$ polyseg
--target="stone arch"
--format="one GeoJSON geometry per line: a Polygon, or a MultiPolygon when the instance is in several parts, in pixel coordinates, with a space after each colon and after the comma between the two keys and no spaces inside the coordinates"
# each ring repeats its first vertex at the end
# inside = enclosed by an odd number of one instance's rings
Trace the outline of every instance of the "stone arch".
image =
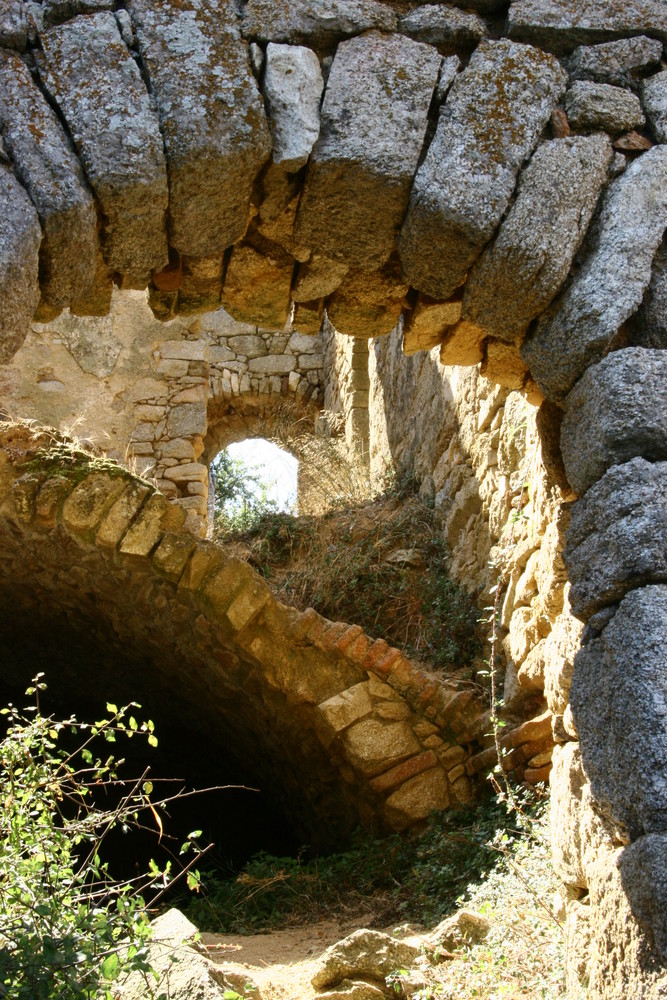
{"type": "MultiPolygon", "coordinates": [[[[335,328],[364,339],[388,334],[402,317],[405,353],[436,346],[447,365],[480,365],[487,377],[544,405],[545,440],[558,441],[570,486],[577,492],[564,554],[574,610],[588,624],[572,680],[574,719],[565,715],[570,679],[563,679],[559,737],[581,753],[582,772],[566,748],[554,808],[578,817],[612,817],[611,833],[597,845],[603,861],[588,872],[577,835],[559,848],[558,865],[571,889],[593,892],[592,930],[605,935],[599,916],[618,898],[634,917],[593,950],[592,991],[595,996],[638,994],[664,986],[664,942],[650,914],[665,912],[663,883],[644,879],[635,894],[613,888],[616,854],[637,859],[667,837],[663,810],[628,808],[617,776],[638,791],[645,779],[639,763],[643,724],[633,720],[634,745],[627,770],[615,690],[595,686],[610,669],[635,678],[632,688],[651,716],[646,756],[654,773],[667,773],[665,723],[646,692],[664,690],[653,617],[640,616],[634,602],[664,607],[664,461],[667,456],[664,345],[666,178],[663,51],[667,28],[661,0],[512,2],[503,26],[479,16],[434,22],[395,4],[375,4],[351,18],[320,19],[296,0],[288,7],[247,0],[239,22],[234,4],[173,5],[164,0],[127,0],[126,9],[61,20],[54,6],[11,2],[12,17],[1,28],[0,128],[11,165],[0,164],[0,351],[8,358],[24,338],[33,314],[45,320],[64,307],[94,315],[107,311],[114,280],[125,288],[147,288],[155,314],[167,320],[224,304],[237,317],[280,330],[290,315],[301,332],[319,329],[325,308],[335,328]],[[265,44],[270,41],[305,50],[297,67],[308,105],[281,119],[286,83],[265,44]],[[598,81],[619,89],[613,112],[603,115],[584,99],[598,81]],[[320,111],[322,61],[333,54],[320,111]],[[208,51],[215,87],[198,61],[208,51]],[[41,138],[45,156],[35,156],[34,134],[41,138]],[[642,657],[629,656],[639,634],[642,657]],[[582,787],[598,809],[584,808],[582,787]]],[[[585,909],[570,902],[568,929],[573,935],[585,909]]]]}
{"type": "MultiPolygon", "coordinates": [[[[488,726],[488,713],[471,686],[428,676],[383,640],[372,641],[357,626],[327,621],[311,609],[301,613],[277,602],[260,576],[248,564],[227,557],[221,547],[197,539],[183,529],[184,513],[144,482],[110,461],[91,457],[28,425],[4,425],[1,434],[0,502],[4,553],[0,593],[6,642],[17,651],[19,673],[36,669],[19,658],[18,636],[29,627],[44,644],[41,663],[50,662],[50,683],[57,694],[73,687],[91,700],[104,680],[104,697],[142,697],[158,721],[213,738],[222,726],[243,757],[270,778],[277,794],[288,803],[298,831],[316,843],[321,829],[334,841],[358,823],[399,830],[425,817],[431,809],[471,800],[475,774],[485,761],[474,758],[488,726]],[[97,668],[90,678],[67,658],[89,635],[97,668]],[[308,759],[308,779],[304,781],[303,760],[308,759]],[[70,631],[75,640],[61,644],[70,631]]],[[[534,731],[514,734],[518,747],[535,739],[534,731]]],[[[25,677],[4,673],[3,683],[23,684],[25,677]]]]}

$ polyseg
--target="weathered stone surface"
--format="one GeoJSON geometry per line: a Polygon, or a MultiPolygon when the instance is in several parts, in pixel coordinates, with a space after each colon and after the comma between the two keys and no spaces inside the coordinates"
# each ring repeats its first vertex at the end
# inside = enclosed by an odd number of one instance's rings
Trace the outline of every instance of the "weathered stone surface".
{"type": "Polygon", "coordinates": [[[469,366],[476,365],[484,359],[484,336],[480,329],[474,324],[469,324],[465,322],[460,322],[445,332],[445,336],[440,349],[440,360],[441,364],[450,366],[455,365],[469,366]]]}
{"type": "Polygon", "coordinates": [[[368,683],[360,683],[324,702],[317,707],[335,732],[339,732],[347,728],[355,722],[371,713],[372,709],[372,703],[368,691],[368,683]]]}
{"type": "Polygon", "coordinates": [[[104,514],[123,491],[127,484],[125,479],[118,476],[112,476],[105,472],[93,472],[80,483],[69,496],[63,505],[62,516],[63,524],[71,531],[88,536],[96,529],[104,514]]]}
{"type": "Polygon", "coordinates": [[[538,138],[565,86],[565,75],[555,58],[530,47],[503,40],[495,42],[482,42],[473,54],[468,66],[456,79],[440,112],[436,134],[414,180],[408,211],[399,238],[399,250],[407,278],[416,288],[435,298],[447,299],[464,280],[472,263],[491,236],[507,208],[521,164],[537,145],[538,138]]]}
{"type": "Polygon", "coordinates": [[[477,14],[456,9],[445,5],[427,4],[413,9],[400,20],[399,31],[417,40],[434,45],[442,52],[449,53],[474,48],[488,33],[485,23],[477,14]]]}
{"type": "Polygon", "coordinates": [[[597,364],[588,369],[569,394],[565,402],[565,413],[561,428],[561,447],[565,470],[569,481],[576,493],[583,494],[612,466],[621,464],[637,456],[656,461],[667,459],[667,355],[662,351],[631,347],[612,353],[597,364]]]}
{"type": "Polygon", "coordinates": [[[267,99],[269,121],[273,142],[273,162],[281,165],[286,171],[296,171],[305,165],[319,134],[320,122],[320,102],[324,84],[318,58],[312,50],[307,47],[269,43],[266,56],[266,68],[264,78],[264,93],[267,99]]]}
{"type": "MultiPolygon", "coordinates": [[[[225,979],[225,970],[199,951],[196,942],[197,929],[185,916],[175,909],[171,909],[151,922],[152,930],[149,961],[156,974],[154,989],[161,995],[169,996],[170,1000],[220,1000],[229,995],[229,985],[225,979]]],[[[134,973],[121,979],[122,995],[130,1000],[143,1000],[147,995],[146,977],[140,973],[134,973]]],[[[254,990],[252,995],[260,1000],[258,993],[254,990]]]]}
{"type": "Polygon", "coordinates": [[[440,57],[434,48],[398,35],[386,36],[373,32],[339,45],[328,80],[323,106],[320,136],[314,147],[297,216],[295,235],[300,242],[341,263],[369,270],[382,265],[389,257],[408,202],[412,180],[425,137],[428,111],[440,68],[440,57]]]}
{"type": "Polygon", "coordinates": [[[569,742],[562,746],[555,746],[553,753],[553,765],[550,778],[551,796],[551,846],[554,865],[560,879],[568,886],[587,888],[587,883],[582,864],[581,832],[582,806],[582,791],[586,778],[582,769],[579,743],[569,742]]]}
{"type": "Polygon", "coordinates": [[[39,60],[40,76],[62,112],[104,216],[103,244],[106,262],[112,270],[126,276],[130,284],[143,288],[148,282],[151,270],[163,267],[168,261],[166,235],[167,179],[162,140],[157,119],[137,65],[122,40],[113,14],[104,12],[75,19],[40,34],[44,56],[39,60]]]}
{"type": "Polygon", "coordinates": [[[42,22],[44,29],[60,24],[78,15],[96,13],[102,11],[113,11],[115,5],[114,0],[42,0],[42,22]]]}
{"type": "Polygon", "coordinates": [[[664,624],[667,614],[667,587],[663,585],[634,590],[624,598],[612,620],[597,639],[592,640],[577,654],[571,690],[571,704],[580,741],[582,760],[594,799],[603,812],[633,840],[646,833],[664,833],[667,829],[667,676],[664,669],[664,624]]]}
{"type": "Polygon", "coordinates": [[[373,985],[367,981],[343,979],[338,983],[336,987],[323,993],[316,993],[313,1000],[383,1000],[386,996],[386,991],[379,986],[373,985]]]}
{"type": "Polygon", "coordinates": [[[571,80],[592,80],[598,82],[637,89],[641,78],[651,72],[659,69],[662,55],[662,44],[659,40],[641,36],[599,44],[594,46],[579,46],[572,54],[568,62],[568,69],[571,80]]]}
{"type": "Polygon", "coordinates": [[[359,929],[327,949],[319,959],[311,980],[313,986],[317,989],[333,986],[345,979],[353,979],[357,977],[367,977],[384,982],[387,975],[399,968],[411,966],[419,956],[421,950],[416,946],[396,939],[389,935],[379,931],[364,929],[359,929]]]}
{"type": "Polygon", "coordinates": [[[151,490],[148,486],[133,481],[129,483],[107,512],[98,529],[95,540],[97,545],[114,548],[119,544],[130,523],[139,511],[151,490]]]}
{"type": "Polygon", "coordinates": [[[340,286],[326,302],[327,314],[331,323],[339,332],[355,337],[370,338],[388,335],[399,321],[408,285],[401,279],[399,268],[394,260],[390,260],[380,271],[351,270],[343,280],[340,286]]]}
{"type": "Polygon", "coordinates": [[[429,943],[436,947],[453,950],[466,944],[474,944],[481,943],[487,936],[491,928],[491,923],[484,916],[471,910],[465,909],[459,909],[452,915],[440,922],[428,935],[429,943]]]}
{"type": "Polygon", "coordinates": [[[433,300],[423,294],[419,294],[412,309],[407,313],[403,334],[403,354],[410,355],[423,350],[429,350],[441,342],[449,329],[460,319],[462,306],[461,296],[456,296],[447,302],[433,300]]]}
{"type": "Polygon", "coordinates": [[[2,0],[0,7],[0,46],[24,51],[27,44],[27,25],[23,0],[2,0]]]}
{"type": "Polygon", "coordinates": [[[237,321],[252,323],[270,329],[282,329],[285,325],[289,314],[291,281],[294,268],[294,260],[281,248],[276,245],[264,245],[265,253],[246,243],[234,247],[227,269],[221,300],[224,307],[237,321]]]}
{"type": "Polygon", "coordinates": [[[618,600],[632,587],[664,579],[667,572],[667,462],[652,464],[641,458],[636,458],[624,465],[611,468],[573,507],[563,557],[571,583],[570,600],[573,611],[578,617],[587,617],[605,605],[618,600]]]}
{"type": "Polygon", "coordinates": [[[642,102],[654,136],[659,143],[667,143],[667,70],[657,74],[644,82],[641,90],[642,102]]]}
{"type": "Polygon", "coordinates": [[[292,289],[292,298],[297,303],[313,301],[328,296],[337,289],[350,269],[346,264],[337,262],[319,254],[314,253],[311,259],[299,267],[292,289]]]}
{"type": "Polygon", "coordinates": [[[346,756],[353,766],[365,774],[372,776],[418,753],[422,749],[406,722],[391,722],[385,723],[375,718],[361,719],[348,729],[342,738],[346,756]]]}
{"type": "Polygon", "coordinates": [[[447,57],[443,58],[441,65],[438,83],[436,89],[436,99],[439,104],[445,100],[450,88],[461,68],[461,61],[457,55],[447,57]]]}
{"type": "Polygon", "coordinates": [[[604,135],[587,138],[568,138],[547,142],[540,146],[520,178],[516,198],[493,243],[486,249],[473,267],[465,287],[462,315],[463,319],[480,327],[484,334],[511,341],[523,336],[531,320],[546,308],[566,278],[575,254],[584,237],[600,192],[607,179],[607,172],[613,153],[609,140],[604,135]]]}
{"type": "Polygon", "coordinates": [[[270,155],[270,139],[262,99],[250,65],[247,45],[240,38],[234,4],[226,0],[184,0],[175,6],[168,0],[132,0],[128,5],[136,33],[139,47],[156,98],[169,169],[169,241],[179,252],[205,258],[219,253],[242,237],[247,225],[251,190],[257,173],[270,155]]]}
{"type": "Polygon", "coordinates": [[[618,867],[625,892],[634,917],[640,925],[663,961],[667,964],[667,834],[657,834],[653,833],[640,838],[622,851],[618,861],[618,867]]]}
{"type": "Polygon", "coordinates": [[[506,27],[511,37],[539,45],[558,53],[571,51],[576,46],[593,44],[635,35],[644,35],[667,41],[667,12],[661,0],[553,0],[517,0],[511,5],[506,27]]]}
{"type": "Polygon", "coordinates": [[[575,81],[565,94],[564,104],[570,127],[576,131],[588,132],[602,130],[614,135],[642,127],[646,123],[639,99],[636,95],[623,88],[589,81],[575,81]]]}
{"type": "Polygon", "coordinates": [[[434,767],[408,780],[389,796],[385,804],[385,817],[393,830],[404,830],[419,820],[426,819],[432,812],[445,809],[450,805],[451,800],[448,782],[444,772],[440,767],[434,767]]]}
{"type": "Polygon", "coordinates": [[[549,710],[555,715],[560,715],[565,712],[569,699],[569,692],[574,665],[574,659],[580,647],[584,624],[573,616],[569,600],[569,585],[566,585],[563,611],[557,618],[549,635],[545,641],[544,652],[544,661],[545,675],[544,692],[549,710]]]}
{"type": "Polygon", "coordinates": [[[488,339],[485,346],[484,357],[480,369],[480,373],[490,380],[513,390],[521,390],[527,378],[528,371],[519,354],[518,350],[514,345],[495,339],[488,339]]]}
{"type": "Polygon", "coordinates": [[[0,162],[0,200],[2,207],[0,214],[0,363],[10,360],[24,341],[28,333],[33,314],[39,301],[38,270],[39,264],[39,251],[42,235],[37,214],[28,196],[8,167],[0,162]]]}
{"type": "Polygon", "coordinates": [[[305,44],[317,48],[329,47],[343,38],[373,29],[389,32],[397,30],[397,17],[388,5],[374,0],[321,0],[316,6],[308,0],[287,0],[279,5],[272,0],[249,0],[243,11],[242,31],[245,37],[255,40],[305,44]]]}
{"type": "Polygon", "coordinates": [[[628,344],[650,348],[667,348],[667,240],[664,240],[653,261],[651,280],[639,310],[628,323],[628,344]]]}
{"type": "Polygon", "coordinates": [[[41,297],[51,306],[62,307],[90,291],[95,275],[97,248],[97,217],[93,200],[80,165],[58,120],[35,84],[25,63],[15,53],[0,53],[0,131],[17,173],[37,209],[44,236],[40,258],[41,297]]]}
{"type": "MultiPolygon", "coordinates": [[[[640,1000],[662,1000],[667,991],[667,973],[664,961],[650,937],[645,933],[633,912],[626,890],[622,874],[623,856],[627,848],[607,849],[600,853],[595,864],[589,868],[590,904],[590,917],[588,923],[590,934],[585,979],[588,995],[606,1000],[625,1000],[629,998],[640,1000]]],[[[635,891],[645,893],[646,879],[645,873],[635,891]]]]}
{"type": "Polygon", "coordinates": [[[624,173],[610,184],[603,197],[601,210],[592,227],[586,243],[587,256],[569,285],[539,320],[535,335],[523,344],[522,355],[539,387],[547,398],[561,401],[585,369],[605,353],[621,326],[638,308],[651,277],[651,265],[667,224],[667,148],[654,147],[631,164],[624,173]]]}

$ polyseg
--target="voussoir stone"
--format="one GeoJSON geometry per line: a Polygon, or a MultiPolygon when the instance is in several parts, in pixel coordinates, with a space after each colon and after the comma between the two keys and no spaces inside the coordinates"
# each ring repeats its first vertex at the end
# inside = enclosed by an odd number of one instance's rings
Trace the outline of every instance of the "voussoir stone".
{"type": "Polygon", "coordinates": [[[417,40],[435,45],[442,52],[449,53],[473,48],[488,35],[488,30],[482,18],[477,14],[440,4],[426,4],[411,11],[400,20],[399,30],[417,40]]]}
{"type": "Polygon", "coordinates": [[[591,131],[604,130],[614,135],[642,127],[646,122],[639,99],[635,94],[623,88],[607,84],[588,81],[575,81],[565,95],[564,104],[570,126],[577,131],[591,131]]]}
{"type": "Polygon", "coordinates": [[[156,114],[137,65],[122,39],[113,13],[103,12],[79,17],[41,33],[42,54],[39,60],[40,76],[63,115],[104,216],[103,247],[106,261],[111,270],[126,276],[130,285],[146,287],[152,269],[161,269],[168,261],[166,233],[167,179],[162,139],[156,114]]]}
{"type": "Polygon", "coordinates": [[[642,36],[638,36],[591,46],[579,46],[572,54],[568,61],[568,69],[571,80],[590,80],[602,83],[637,88],[641,79],[649,73],[660,68],[663,47],[660,40],[642,36]]]}
{"type": "Polygon", "coordinates": [[[558,53],[570,52],[575,46],[595,44],[635,35],[645,35],[667,41],[667,7],[662,0],[514,0],[508,13],[507,30],[510,37],[536,44],[558,53]]]}
{"type": "Polygon", "coordinates": [[[270,155],[271,144],[262,98],[252,71],[247,45],[240,36],[233,0],[182,0],[176,5],[169,0],[130,0],[128,5],[139,47],[157,103],[169,170],[169,234],[171,246],[192,257],[209,257],[221,253],[244,234],[248,221],[250,199],[255,178],[270,155]]]}
{"type": "Polygon", "coordinates": [[[29,331],[31,321],[39,300],[38,272],[39,268],[39,252],[42,235],[37,213],[28,195],[7,166],[0,162],[0,203],[2,207],[0,214],[0,363],[10,360],[22,344],[29,331]]]}
{"type": "Polygon", "coordinates": [[[41,252],[40,278],[42,297],[46,303],[55,307],[66,306],[89,291],[95,276],[97,249],[97,216],[92,195],[79,162],[55,114],[34,83],[27,67],[18,54],[0,51],[0,131],[17,173],[37,209],[44,236],[41,252]]]}
{"type": "Polygon", "coordinates": [[[665,580],[667,574],[667,462],[653,464],[641,458],[636,458],[626,464],[612,468],[573,506],[563,556],[571,585],[569,599],[573,613],[583,620],[606,606],[615,603],[631,588],[665,580]]]}
{"type": "Polygon", "coordinates": [[[667,70],[657,74],[644,82],[641,91],[643,105],[653,133],[658,142],[667,144],[667,70]]]}
{"type": "Polygon", "coordinates": [[[477,324],[486,334],[512,341],[523,335],[531,320],[548,306],[567,276],[574,256],[584,237],[606,177],[613,153],[609,138],[599,135],[552,140],[541,145],[520,177],[516,199],[493,242],[482,254],[473,267],[465,287],[462,320],[477,324]]]}
{"type": "Polygon", "coordinates": [[[341,39],[373,29],[389,32],[397,29],[397,18],[389,6],[376,0],[320,0],[315,4],[310,0],[284,0],[280,3],[270,0],[248,0],[243,11],[242,34],[247,38],[263,42],[268,41],[304,44],[317,48],[324,48],[334,45],[341,39]]]}
{"type": "Polygon", "coordinates": [[[577,654],[570,696],[581,749],[582,762],[597,807],[633,840],[645,834],[667,832],[667,675],[664,662],[664,623],[667,617],[667,585],[634,590],[624,598],[613,618],[598,638],[591,641],[577,654]]]}
{"type": "Polygon", "coordinates": [[[529,46],[504,40],[482,42],[474,52],[467,68],[458,75],[440,112],[436,134],[415,177],[406,218],[397,244],[409,283],[434,298],[447,299],[464,280],[469,269],[502,218],[514,190],[518,169],[535,147],[554,106],[565,89],[566,75],[554,57],[529,46]]]}
{"type": "Polygon", "coordinates": [[[315,52],[307,47],[270,43],[267,47],[264,87],[273,142],[273,162],[282,166],[286,171],[295,172],[305,165],[319,133],[320,121],[320,102],[324,84],[319,61],[315,52]]]}
{"type": "Polygon", "coordinates": [[[329,77],[323,105],[320,136],[313,150],[295,226],[297,241],[336,261],[369,270],[382,265],[389,257],[408,202],[410,188],[426,133],[428,111],[440,68],[440,57],[435,48],[402,36],[372,32],[339,44],[329,77]]]}
{"type": "Polygon", "coordinates": [[[667,225],[667,148],[658,145],[639,157],[605,191],[599,213],[592,226],[584,246],[586,253],[585,259],[570,283],[538,321],[536,332],[522,347],[522,356],[544,395],[561,402],[585,369],[606,353],[623,323],[637,310],[651,278],[651,265],[667,225]]]}
{"type": "Polygon", "coordinates": [[[566,475],[574,490],[581,495],[612,466],[621,464],[637,456],[653,460],[667,460],[667,356],[663,351],[632,347],[611,353],[600,362],[588,369],[567,397],[561,431],[561,447],[566,475]]]}

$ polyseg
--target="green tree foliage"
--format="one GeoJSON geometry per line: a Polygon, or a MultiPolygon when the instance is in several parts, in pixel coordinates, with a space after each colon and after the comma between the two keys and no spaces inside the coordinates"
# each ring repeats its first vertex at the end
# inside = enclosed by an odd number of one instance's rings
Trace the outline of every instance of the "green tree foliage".
{"type": "Polygon", "coordinates": [[[265,514],[277,513],[278,505],[269,495],[275,481],[265,479],[260,468],[247,465],[243,460],[233,457],[226,451],[222,451],[212,465],[215,477],[214,506],[214,536],[219,539],[232,532],[241,532],[252,530],[265,514]]]}
{"type": "MultiPolygon", "coordinates": [[[[35,698],[34,704],[21,712],[11,705],[2,710],[8,726],[0,747],[0,997],[10,1000],[113,1000],[119,994],[113,985],[122,973],[137,972],[152,978],[148,947],[151,933],[144,896],[166,886],[172,879],[170,863],[162,870],[151,860],[148,871],[128,881],[116,881],[102,857],[104,840],[114,827],[129,829],[151,824],[162,832],[160,812],[165,800],[153,799],[153,785],[144,774],[136,780],[123,780],[118,773],[118,764],[108,745],[123,739],[147,739],[150,745],[158,744],[152,721],[139,722],[132,713],[138,706],[134,704],[121,708],[107,704],[108,717],[90,725],[71,717],[61,721],[40,714],[39,691],[45,687],[39,676],[27,693],[35,698]]],[[[180,869],[193,887],[198,882],[198,875],[190,866],[180,869]]],[[[190,837],[181,852],[193,848],[190,837]]]]}

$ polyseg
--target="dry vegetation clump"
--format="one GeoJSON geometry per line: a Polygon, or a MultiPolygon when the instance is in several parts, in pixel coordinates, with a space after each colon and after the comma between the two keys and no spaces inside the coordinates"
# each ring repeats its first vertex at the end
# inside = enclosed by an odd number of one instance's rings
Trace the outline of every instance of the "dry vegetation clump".
{"type": "Polygon", "coordinates": [[[290,514],[267,512],[249,530],[228,533],[219,538],[237,554],[255,566],[265,577],[280,600],[302,609],[310,606],[329,619],[351,622],[362,626],[365,632],[402,648],[434,669],[461,672],[462,676],[475,678],[475,661],[480,656],[479,613],[475,597],[449,578],[446,568],[448,553],[432,508],[418,497],[414,480],[406,480],[373,500],[335,509],[323,515],[294,517],[290,514]]]}

